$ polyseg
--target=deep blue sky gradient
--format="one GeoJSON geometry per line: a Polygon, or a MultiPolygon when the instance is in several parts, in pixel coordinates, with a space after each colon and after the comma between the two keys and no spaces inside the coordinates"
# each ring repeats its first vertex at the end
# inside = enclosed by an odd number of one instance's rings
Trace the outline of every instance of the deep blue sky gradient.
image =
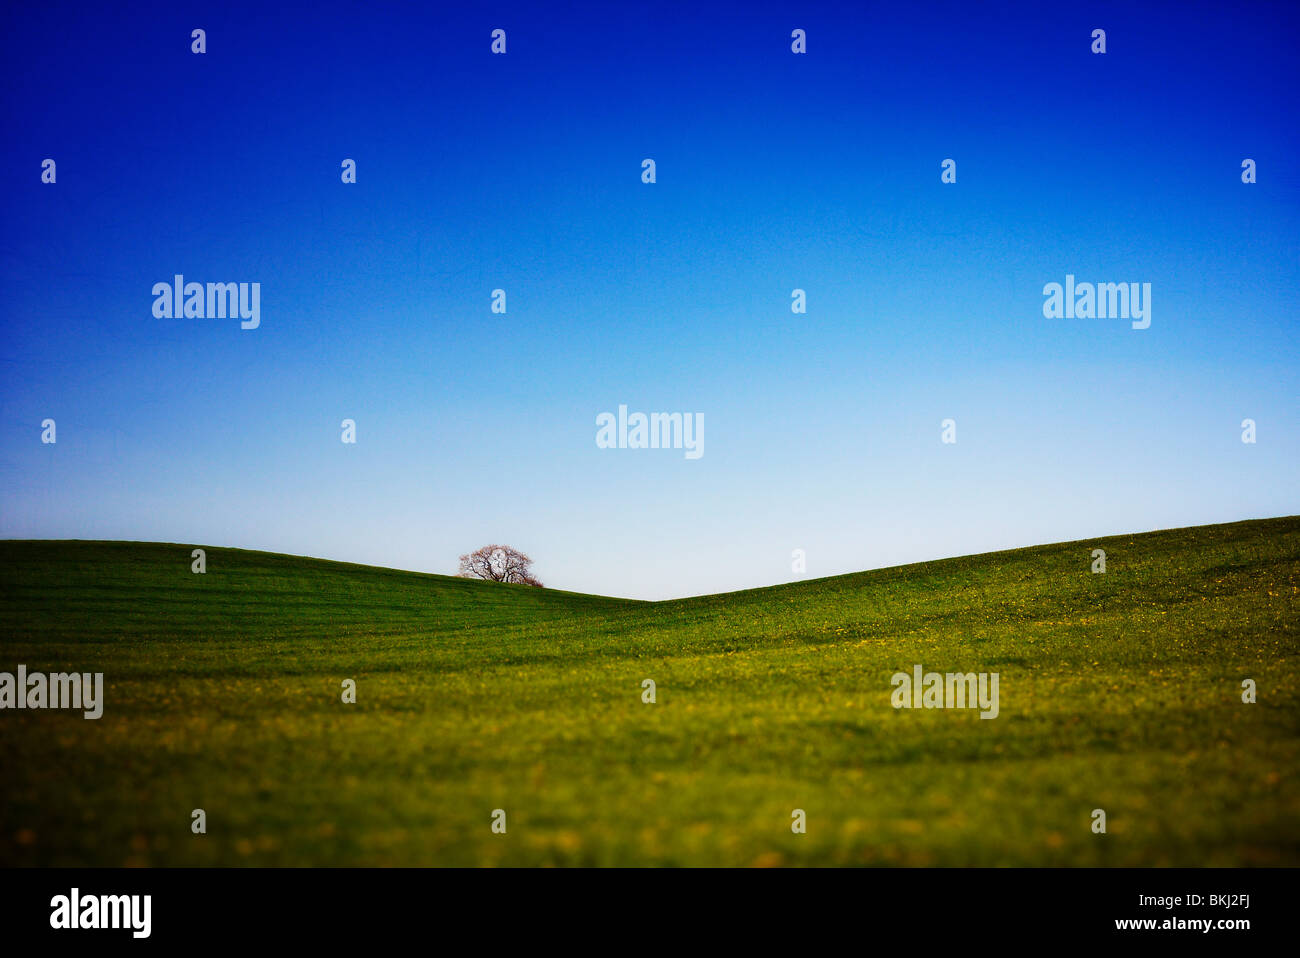
{"type": "Polygon", "coordinates": [[[653,599],[788,581],[791,549],[806,549],[810,576],[1066,539],[1300,512],[1296,299],[1300,283],[1300,13],[1295,5],[974,4],[474,5],[323,3],[293,11],[228,4],[7,9],[0,27],[3,124],[0,203],[0,537],[153,539],[270,550],[451,573],[459,553],[494,540],[529,550],[549,586],[653,599]],[[180,272],[190,280],[261,282],[261,328],[245,332],[231,320],[154,319],[151,286],[180,272]],[[1152,327],[1136,332],[1124,320],[1045,320],[1042,287],[1065,278],[1152,283],[1152,327]],[[703,413],[705,455],[595,448],[595,416],[623,403],[635,410],[703,413]],[[489,54],[492,28],[508,30],[508,54],[489,54]],[[808,55],[790,53],[792,28],[808,30],[808,55]],[[957,420],[958,444],[940,444],[940,420],[957,420]],[[808,290],[808,314],[790,313],[792,288],[808,290]],[[358,184],[339,182],[344,156],[358,161],[358,184]],[[207,29],[208,53],[190,54],[192,28],[207,29]],[[1107,29],[1108,53],[1090,54],[1092,28],[1107,29]],[[39,443],[43,418],[58,421],[58,444],[39,443]],[[339,442],[341,419],[357,420],[358,444],[339,442]],[[39,182],[44,157],[57,159],[58,184],[39,182]],[[940,161],[957,160],[958,183],[940,184],[940,161]],[[1258,421],[1258,444],[1239,441],[1244,417],[1258,421]],[[1257,160],[1259,183],[1240,183],[1244,157],[1257,160]],[[641,183],[642,158],[658,161],[658,183],[641,183]],[[507,290],[508,314],[489,312],[495,287],[507,290]]]}

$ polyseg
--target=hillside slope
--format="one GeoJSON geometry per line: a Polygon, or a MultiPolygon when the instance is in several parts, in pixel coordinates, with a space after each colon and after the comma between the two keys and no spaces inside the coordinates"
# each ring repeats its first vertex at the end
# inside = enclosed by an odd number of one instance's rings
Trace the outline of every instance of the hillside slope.
{"type": "Polygon", "coordinates": [[[206,575],[192,575],[187,544],[0,541],[0,671],[104,671],[107,692],[103,719],[51,711],[0,711],[0,864],[1300,864],[1300,674],[1300,518],[1291,517],[1044,546],[691,599],[643,603],[236,550],[208,549],[206,575]],[[970,710],[892,709],[890,676],[920,664],[927,670],[1000,673],[1000,714],[989,722],[970,710]],[[507,836],[489,830],[494,808],[509,813],[507,836]],[[192,809],[207,811],[208,834],[190,833],[192,809]],[[1090,573],[1092,549],[1107,550],[1107,573],[1090,573]],[[792,810],[807,811],[807,835],[790,832],[792,810]],[[1242,704],[1241,681],[1257,682],[1259,703],[1242,704]],[[1107,835],[1091,832],[1094,808],[1108,812],[1107,835]],[[341,702],[342,680],[357,682],[356,704],[341,702]],[[656,682],[656,703],[643,703],[643,680],[656,682]]]}

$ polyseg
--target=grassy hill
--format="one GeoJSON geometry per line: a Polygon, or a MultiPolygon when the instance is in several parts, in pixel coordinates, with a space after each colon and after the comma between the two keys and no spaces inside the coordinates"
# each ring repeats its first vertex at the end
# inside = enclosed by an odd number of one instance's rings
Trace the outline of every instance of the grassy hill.
{"type": "Polygon", "coordinates": [[[190,545],[73,541],[0,541],[0,671],[104,671],[106,706],[100,721],[60,711],[0,711],[0,864],[122,865],[1011,864],[1300,865],[1300,516],[1035,547],[692,599],[644,603],[212,547],[205,576],[190,573],[190,545]],[[1000,673],[1000,717],[981,721],[974,710],[892,709],[890,676],[920,663],[926,670],[1000,673]],[[190,833],[193,808],[207,811],[207,835],[190,833]],[[1106,549],[1107,573],[1091,574],[1091,549],[1106,549]],[[491,811],[506,809],[508,834],[491,833],[491,811]],[[1257,681],[1258,704],[1241,703],[1242,679],[1257,681]],[[791,811],[806,810],[807,835],[791,834],[791,811]],[[1092,809],[1107,811],[1107,835],[1092,834],[1092,809]],[[342,680],[357,681],[357,704],[341,702],[342,680]],[[657,703],[643,704],[641,682],[657,683],[657,703]]]}

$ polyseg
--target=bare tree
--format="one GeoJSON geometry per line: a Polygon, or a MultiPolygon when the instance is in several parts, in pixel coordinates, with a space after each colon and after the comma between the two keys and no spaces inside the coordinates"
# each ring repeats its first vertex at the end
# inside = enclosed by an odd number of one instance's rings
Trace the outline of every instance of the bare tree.
{"type": "Polygon", "coordinates": [[[509,546],[493,544],[460,556],[458,576],[541,587],[542,583],[533,576],[530,568],[532,561],[530,557],[509,546]]]}

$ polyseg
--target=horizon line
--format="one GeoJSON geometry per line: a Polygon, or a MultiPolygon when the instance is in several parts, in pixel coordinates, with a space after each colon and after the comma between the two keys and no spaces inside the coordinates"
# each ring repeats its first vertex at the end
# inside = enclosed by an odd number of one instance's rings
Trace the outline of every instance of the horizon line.
{"type": "MultiPolygon", "coordinates": [[[[798,578],[765,585],[714,593],[705,593],[658,599],[642,599],[546,587],[540,587],[540,591],[631,603],[657,604],[695,599],[716,598],[800,584],[807,584],[875,572],[906,569],[934,563],[999,555],[1039,548],[1105,541],[1130,537],[1291,519],[1300,521],[1300,514],[1256,517],[1225,522],[1151,529],[1124,533],[1116,533],[1088,538],[1036,543],[988,551],[945,556],[896,565],[875,567],[810,578],[798,578]]],[[[430,572],[294,553],[274,552],[270,550],[189,542],[169,542],[156,540],[75,538],[0,538],[0,543],[79,543],[130,544],[215,549],[307,560],[374,570],[473,582],[487,583],[491,580],[445,573],[430,572]]],[[[514,583],[494,583],[504,585],[518,585],[514,583]]]]}

